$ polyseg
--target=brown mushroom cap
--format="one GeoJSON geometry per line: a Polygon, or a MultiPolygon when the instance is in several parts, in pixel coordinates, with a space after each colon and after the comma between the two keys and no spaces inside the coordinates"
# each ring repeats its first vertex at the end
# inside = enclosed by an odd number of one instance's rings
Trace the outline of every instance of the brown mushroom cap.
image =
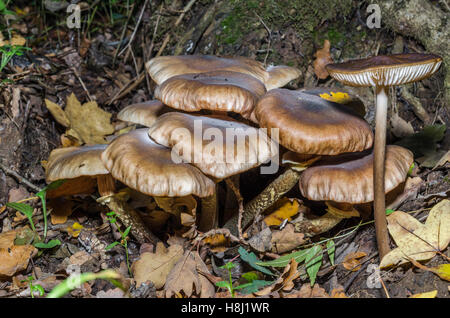
{"type": "Polygon", "coordinates": [[[216,71],[207,73],[193,74],[186,74],[172,77],[156,88],[154,96],[170,107],[190,112],[197,111],[204,109],[219,111],[232,111],[240,114],[248,119],[259,98],[263,96],[266,91],[264,84],[255,78],[249,75],[241,73],[226,71],[216,71]]]}
{"type": "Polygon", "coordinates": [[[243,57],[227,58],[208,55],[183,55],[181,56],[171,56],[157,57],[152,59],[146,63],[147,70],[152,79],[159,85],[174,76],[192,73],[201,73],[213,71],[230,71],[242,73],[252,76],[264,83],[268,76],[266,71],[260,62],[247,58],[243,57]]]}
{"type": "Polygon", "coordinates": [[[171,148],[176,147],[180,150],[180,156],[186,161],[196,166],[203,172],[216,178],[225,178],[246,171],[267,161],[273,156],[272,152],[277,147],[263,131],[238,122],[199,116],[192,116],[187,114],[174,112],[162,115],[149,130],[150,137],[158,143],[171,148]]]}
{"type": "Polygon", "coordinates": [[[109,174],[109,172],[105,167],[100,159],[101,153],[105,150],[107,145],[95,145],[91,146],[75,147],[60,148],[53,150],[50,154],[46,167],[46,178],[47,182],[51,182],[63,179],[71,179],[83,176],[95,176],[109,174]]]}
{"type": "Polygon", "coordinates": [[[408,53],[410,54],[398,54],[386,56],[382,55],[358,60],[352,60],[344,63],[332,64],[328,64],[326,68],[330,75],[337,80],[347,85],[354,86],[391,86],[409,83],[421,80],[430,76],[436,72],[442,62],[442,58],[434,54],[408,53]]]}
{"type": "Polygon", "coordinates": [[[267,69],[269,76],[265,83],[266,89],[269,90],[276,88],[282,87],[289,83],[292,80],[298,78],[301,74],[300,70],[289,66],[279,65],[281,66],[269,66],[267,69]]]}
{"type": "Polygon", "coordinates": [[[255,114],[261,127],[268,128],[268,133],[273,128],[279,128],[279,142],[289,150],[303,154],[332,155],[348,152],[355,152],[362,151],[371,147],[373,142],[373,135],[369,125],[346,106],[328,101],[316,96],[297,91],[282,89],[275,89],[270,91],[259,101],[255,110],[255,114]]]}
{"type": "Polygon", "coordinates": [[[163,114],[174,110],[169,107],[156,100],[152,100],[146,102],[129,105],[120,111],[116,117],[120,120],[125,121],[149,127],[153,124],[156,119],[163,114]]]}
{"type": "MultiPolygon", "coordinates": [[[[373,152],[366,152],[357,154],[357,153],[325,158],[317,163],[317,165],[307,169],[302,174],[299,185],[302,195],[311,200],[318,201],[330,201],[355,204],[364,203],[373,201],[374,196],[373,185],[373,152]]],[[[407,173],[413,162],[413,154],[408,150],[399,146],[391,145],[386,147],[385,176],[385,193],[389,192],[406,179],[407,173]]]]}
{"type": "Polygon", "coordinates": [[[183,163],[174,163],[170,149],[158,144],[151,140],[148,134],[148,129],[138,129],[120,136],[111,143],[102,154],[101,159],[114,178],[122,182],[128,186],[140,192],[153,196],[166,196],[171,197],[184,196],[192,194],[202,197],[209,196],[213,194],[215,190],[215,184],[195,167],[191,165],[183,163]]]}

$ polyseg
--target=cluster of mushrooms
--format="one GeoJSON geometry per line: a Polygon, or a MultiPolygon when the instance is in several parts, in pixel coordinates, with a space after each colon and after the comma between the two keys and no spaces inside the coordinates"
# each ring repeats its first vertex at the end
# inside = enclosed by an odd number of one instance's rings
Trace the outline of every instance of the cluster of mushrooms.
{"type": "Polygon", "coordinates": [[[377,57],[326,66],[330,75],[348,86],[376,86],[376,137],[355,103],[356,98],[346,94],[344,99],[323,98],[332,92],[324,88],[292,90],[280,88],[300,76],[300,70],[287,66],[273,66],[265,68],[262,63],[244,57],[232,58],[198,55],[156,57],[146,64],[147,71],[157,86],[154,93],[156,100],[128,106],[118,114],[118,119],[145,127],[120,135],[108,145],[92,145],[56,149],[51,153],[46,168],[47,182],[68,179],[61,187],[68,187],[86,178],[97,184],[102,201],[115,212],[125,226],[132,225],[131,232],[139,242],[159,240],[143,223],[138,213],[115,195],[119,183],[141,193],[156,198],[194,196],[201,198],[201,217],[198,225],[200,230],[205,231],[218,227],[217,183],[281,157],[284,171],[262,192],[246,204],[241,214],[230,219],[224,226],[234,233],[249,224],[254,217],[267,209],[298,183],[302,196],[310,200],[326,202],[329,208],[326,215],[338,221],[344,217],[359,215],[353,206],[373,201],[380,255],[385,255],[389,249],[387,236],[385,214],[385,194],[404,182],[414,158],[410,151],[398,146],[385,146],[386,130],[387,87],[421,80],[436,72],[441,62],[440,57],[430,54],[403,54],[377,57]],[[234,138],[217,140],[203,134],[209,129],[226,134],[230,128],[238,135],[245,134],[246,142],[237,144],[234,138]],[[236,160],[219,161],[211,145],[221,141],[221,148],[231,152],[236,160]],[[201,120],[201,134],[195,134],[196,123],[201,120]],[[247,160],[237,160],[238,152],[244,152],[247,160]],[[176,146],[183,151],[172,151],[176,146]]]}

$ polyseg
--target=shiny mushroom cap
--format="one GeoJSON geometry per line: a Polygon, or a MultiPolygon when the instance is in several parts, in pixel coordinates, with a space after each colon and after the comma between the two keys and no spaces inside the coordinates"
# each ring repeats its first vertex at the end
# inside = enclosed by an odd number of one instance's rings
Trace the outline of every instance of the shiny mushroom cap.
{"type": "Polygon", "coordinates": [[[174,76],[192,73],[201,73],[213,71],[230,71],[242,73],[252,76],[264,83],[268,76],[266,71],[260,62],[244,57],[237,57],[233,58],[219,57],[208,55],[181,55],[179,56],[171,56],[157,57],[152,59],[146,63],[147,70],[152,79],[159,85],[170,78],[174,76]]]}
{"type": "Polygon", "coordinates": [[[291,151],[303,154],[330,155],[336,155],[341,153],[362,151],[371,147],[373,142],[373,134],[368,124],[351,110],[344,105],[338,104],[313,95],[298,91],[283,89],[275,89],[270,91],[259,101],[255,110],[255,114],[261,127],[267,128],[269,133],[274,127],[279,129],[279,143],[291,151]]]}
{"type": "Polygon", "coordinates": [[[249,118],[259,98],[265,94],[266,90],[264,84],[252,76],[242,73],[226,71],[215,71],[206,73],[194,74],[186,74],[172,77],[156,88],[155,92],[155,96],[165,104],[174,108],[190,112],[206,109],[216,111],[231,111],[241,114],[244,118],[249,118]]]}
{"type": "Polygon", "coordinates": [[[46,178],[47,182],[51,182],[64,179],[71,179],[84,176],[95,176],[109,174],[109,172],[103,164],[100,158],[102,152],[106,149],[107,145],[92,145],[94,146],[72,147],[60,148],[53,150],[50,154],[46,167],[46,178]]]}
{"type": "Polygon", "coordinates": [[[181,158],[179,158],[168,148],[158,144],[149,138],[148,133],[148,129],[138,129],[120,136],[111,143],[102,154],[101,158],[106,167],[114,178],[122,182],[128,186],[142,193],[153,196],[160,196],[175,197],[193,194],[200,197],[204,197],[212,195],[215,189],[215,184],[195,167],[189,164],[181,163],[181,158]]]}
{"type": "Polygon", "coordinates": [[[386,56],[382,55],[363,59],[349,61],[344,63],[332,64],[328,64],[326,68],[330,75],[337,80],[347,85],[354,86],[391,86],[404,84],[418,81],[427,78],[436,72],[442,62],[442,58],[434,54],[408,53],[410,54],[398,54],[386,56]]]}
{"type": "Polygon", "coordinates": [[[160,102],[160,101],[155,100],[129,105],[120,111],[117,116],[118,119],[124,121],[142,125],[145,126],[150,127],[159,116],[163,114],[173,110],[160,102]]]}
{"type": "Polygon", "coordinates": [[[300,70],[289,66],[279,65],[281,66],[269,66],[267,69],[269,76],[267,80],[265,81],[266,89],[269,90],[276,88],[282,87],[289,83],[292,80],[298,78],[301,74],[300,70]]]}
{"type": "Polygon", "coordinates": [[[206,174],[221,179],[243,172],[270,160],[277,150],[276,145],[267,135],[264,131],[238,122],[200,116],[194,116],[186,114],[173,112],[162,115],[149,130],[150,137],[158,143],[170,148],[181,156],[185,161],[193,164],[206,174]]]}
{"type": "MultiPolygon", "coordinates": [[[[302,175],[299,183],[301,192],[303,196],[311,200],[318,201],[331,201],[344,203],[357,204],[369,202],[373,201],[374,196],[373,185],[373,153],[367,151],[363,153],[346,154],[334,157],[328,157],[321,160],[314,166],[305,170],[302,175]]],[[[385,193],[389,192],[405,180],[409,169],[413,162],[413,154],[408,150],[399,146],[389,145],[386,149],[385,174],[385,193]]]]}

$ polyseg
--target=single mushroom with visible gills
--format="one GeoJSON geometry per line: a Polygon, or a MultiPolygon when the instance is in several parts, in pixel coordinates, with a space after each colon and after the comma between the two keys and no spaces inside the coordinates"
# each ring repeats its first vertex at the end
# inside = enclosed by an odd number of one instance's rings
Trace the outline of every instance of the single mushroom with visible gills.
{"type": "Polygon", "coordinates": [[[266,89],[263,83],[257,79],[249,75],[242,73],[227,71],[213,71],[196,74],[185,74],[172,77],[164,82],[155,89],[155,97],[160,100],[165,104],[173,108],[188,112],[193,112],[203,110],[208,110],[222,112],[233,112],[238,113],[246,119],[255,120],[251,116],[258,100],[266,93],[266,89]]]}
{"type": "MultiPolygon", "coordinates": [[[[47,182],[51,182],[65,179],[74,180],[78,183],[85,184],[80,178],[97,180],[98,191],[101,196],[99,202],[105,201],[106,205],[117,214],[117,216],[126,227],[131,226],[131,234],[141,243],[148,241],[155,243],[160,240],[146,228],[138,213],[129,207],[114,196],[115,190],[115,181],[101,160],[101,155],[105,150],[107,145],[100,145],[59,148],[52,151],[49,157],[46,167],[46,178],[47,182]]],[[[59,196],[68,195],[79,194],[83,193],[83,189],[77,189],[71,192],[69,187],[65,193],[59,193],[59,196]]]]}
{"type": "MultiPolygon", "coordinates": [[[[275,144],[263,131],[236,121],[200,116],[194,116],[183,113],[172,112],[165,114],[158,118],[154,124],[149,130],[149,136],[158,143],[170,148],[185,161],[197,167],[205,174],[212,177],[218,182],[258,166],[270,160],[276,153],[277,149],[275,144]]],[[[208,201],[202,201],[202,215],[199,228],[204,231],[217,227],[217,210],[216,195],[208,201]]]]}
{"type": "MultiPolygon", "coordinates": [[[[247,226],[252,219],[272,205],[297,184],[301,174],[299,170],[303,170],[322,155],[336,155],[348,152],[358,152],[370,148],[373,142],[373,135],[369,125],[349,108],[344,105],[329,101],[317,96],[300,91],[281,89],[272,89],[258,103],[255,109],[255,114],[261,128],[266,128],[269,135],[273,138],[271,134],[271,129],[278,129],[279,135],[279,144],[292,151],[304,155],[313,155],[305,158],[304,167],[297,167],[297,169],[288,168],[257,196],[246,205],[243,218],[243,227],[247,226]]],[[[234,229],[237,218],[232,218],[225,224],[225,228],[234,229]]]]}
{"type": "Polygon", "coordinates": [[[332,64],[328,64],[326,68],[330,75],[335,79],[347,85],[353,86],[374,87],[376,91],[375,130],[374,161],[374,212],[377,241],[380,259],[390,251],[385,210],[384,169],[386,138],[386,128],[388,101],[388,91],[389,87],[415,82],[427,78],[436,72],[442,62],[442,58],[434,54],[409,53],[409,54],[382,55],[363,59],[349,61],[344,63],[332,64]]]}
{"type": "MultiPolygon", "coordinates": [[[[328,211],[324,217],[335,220],[335,225],[343,218],[350,216],[358,216],[358,212],[352,206],[372,202],[374,198],[373,176],[374,156],[373,151],[365,151],[360,153],[354,153],[323,157],[312,166],[307,169],[303,172],[299,182],[301,194],[306,198],[313,201],[325,201],[328,207],[328,211]]],[[[413,162],[413,156],[412,152],[399,146],[389,145],[386,149],[386,156],[385,167],[386,175],[384,187],[386,194],[405,181],[408,172],[413,162]]],[[[330,228],[334,225],[330,223],[330,228]]]]}
{"type": "Polygon", "coordinates": [[[118,113],[117,118],[122,121],[149,127],[154,123],[157,118],[163,114],[174,110],[157,100],[152,100],[141,103],[133,104],[125,107],[118,113]]]}
{"type": "Polygon", "coordinates": [[[266,69],[262,63],[245,57],[220,57],[208,55],[180,55],[178,56],[170,56],[156,57],[150,60],[146,64],[146,68],[151,78],[159,85],[170,78],[174,76],[192,73],[201,73],[213,71],[229,71],[241,73],[249,75],[259,80],[266,86],[267,90],[283,86],[290,81],[299,77],[301,73],[298,69],[287,66],[270,66],[266,69]]]}
{"type": "Polygon", "coordinates": [[[189,164],[180,162],[183,161],[168,148],[153,141],[148,135],[148,129],[138,129],[120,136],[113,141],[101,155],[102,161],[113,177],[133,189],[150,196],[157,197],[182,197],[192,195],[202,198],[212,196],[215,191],[215,185],[213,181],[202,173],[199,169],[189,164]]]}

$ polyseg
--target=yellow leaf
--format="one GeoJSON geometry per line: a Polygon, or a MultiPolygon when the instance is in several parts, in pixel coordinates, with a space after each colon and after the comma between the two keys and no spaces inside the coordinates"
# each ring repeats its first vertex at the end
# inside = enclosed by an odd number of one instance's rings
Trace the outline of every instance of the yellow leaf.
{"type": "Polygon", "coordinates": [[[433,291],[422,293],[412,295],[408,298],[434,298],[436,297],[438,292],[437,290],[433,290],[433,291]]]}
{"type": "Polygon", "coordinates": [[[111,114],[99,108],[96,102],[94,101],[89,102],[82,105],[77,99],[73,93],[67,98],[67,104],[65,108],[65,113],[70,122],[70,127],[80,136],[81,140],[87,144],[95,144],[106,143],[104,136],[109,135],[114,133],[114,128],[111,124],[111,114]]]}
{"type": "Polygon", "coordinates": [[[345,104],[351,101],[352,100],[348,94],[348,93],[337,91],[339,92],[329,92],[332,94],[324,93],[319,95],[320,97],[329,101],[330,101],[341,104],[345,104]]]}
{"type": "Polygon", "coordinates": [[[267,226],[277,226],[281,224],[285,219],[287,219],[291,222],[293,216],[297,214],[299,209],[299,204],[297,200],[292,200],[292,201],[286,198],[283,199],[279,201],[281,201],[281,206],[272,213],[263,219],[267,226]]]}
{"type": "Polygon", "coordinates": [[[69,127],[70,126],[70,122],[65,113],[63,109],[57,104],[47,99],[45,99],[45,103],[47,108],[58,123],[59,123],[65,127],[69,127]]]}
{"type": "Polygon", "coordinates": [[[430,268],[430,270],[436,274],[441,278],[445,280],[450,281],[450,264],[442,264],[436,267],[430,268]]]}
{"type": "Polygon", "coordinates": [[[77,222],[76,222],[71,226],[67,227],[68,234],[75,238],[77,238],[79,235],[81,231],[84,227],[80,224],[77,222]]]}

